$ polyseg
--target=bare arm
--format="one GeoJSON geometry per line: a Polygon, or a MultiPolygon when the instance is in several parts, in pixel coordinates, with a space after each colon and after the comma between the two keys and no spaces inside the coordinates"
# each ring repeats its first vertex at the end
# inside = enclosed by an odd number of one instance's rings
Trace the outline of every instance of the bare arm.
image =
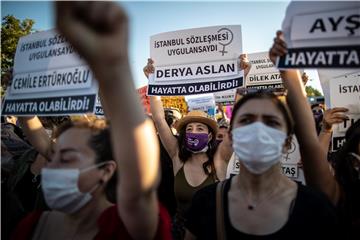
{"type": "MultiPolygon", "coordinates": [[[[220,143],[214,156],[214,163],[217,174],[217,178],[218,177],[220,181],[224,180],[226,177],[227,166],[233,153],[233,151],[229,137],[231,135],[229,135],[224,138],[223,142],[220,143]]],[[[251,68],[251,65],[248,59],[247,54],[241,54],[239,58],[240,58],[240,69],[245,71],[244,72],[244,82],[251,68]]],[[[235,99],[235,103],[240,100],[241,96],[238,92],[237,90],[236,92],[235,99]]],[[[224,113],[221,108],[221,110],[224,117],[224,113]]]]}
{"type": "Polygon", "coordinates": [[[223,139],[223,140],[218,147],[214,156],[214,164],[216,171],[217,176],[220,181],[225,180],[226,176],[227,167],[231,157],[233,153],[233,150],[229,136],[231,135],[227,134],[223,139]]]}
{"type": "Polygon", "coordinates": [[[42,155],[46,157],[48,159],[50,159],[51,151],[51,140],[45,130],[41,122],[37,116],[33,116],[35,117],[20,117],[18,118],[20,125],[32,146],[42,155]]]}
{"type": "Polygon", "coordinates": [[[131,236],[135,239],[153,239],[157,230],[158,218],[158,204],[155,190],[158,184],[159,158],[159,149],[154,127],[150,121],[146,120],[136,91],[134,87],[130,70],[127,53],[128,24],[126,14],[116,4],[100,2],[86,3],[79,4],[70,2],[57,2],[57,25],[59,29],[89,64],[98,80],[103,99],[103,103],[107,114],[111,120],[111,134],[115,160],[118,165],[119,176],[117,187],[117,204],[121,218],[131,236]],[[77,15],[81,12],[82,16],[77,15]]]}
{"type": "MultiPolygon", "coordinates": [[[[179,149],[176,137],[174,137],[171,130],[168,125],[166,121],[165,116],[163,105],[160,97],[150,96],[150,108],[152,115],[153,120],[160,137],[160,139],[163,145],[173,162],[174,170],[175,174],[181,166],[181,162],[180,162],[178,157],[177,157],[179,149]]],[[[148,62],[143,70],[146,77],[148,78],[150,73],[154,72],[153,60],[148,58],[148,62]]]]}
{"type": "MultiPolygon", "coordinates": [[[[249,62],[247,54],[241,54],[239,58],[240,58],[240,69],[243,70],[244,70],[244,76],[243,80],[245,84],[245,80],[248,74],[251,69],[251,63],[249,62]]],[[[241,98],[241,94],[237,91],[236,90],[235,103],[239,101],[241,98]]],[[[238,90],[242,89],[240,88],[236,89],[238,90]]]]}
{"type": "MultiPolygon", "coordinates": [[[[316,188],[324,192],[331,199],[334,204],[338,203],[339,195],[339,186],[330,170],[326,155],[323,151],[316,132],[313,116],[309,105],[307,101],[305,89],[302,81],[300,72],[297,70],[287,70],[285,71],[280,71],[284,84],[288,91],[287,99],[289,107],[296,124],[295,131],[299,143],[304,172],[307,184],[316,188]]],[[[275,64],[276,57],[286,54],[287,49],[281,32],[278,32],[273,46],[270,50],[270,58],[275,64]]]]}

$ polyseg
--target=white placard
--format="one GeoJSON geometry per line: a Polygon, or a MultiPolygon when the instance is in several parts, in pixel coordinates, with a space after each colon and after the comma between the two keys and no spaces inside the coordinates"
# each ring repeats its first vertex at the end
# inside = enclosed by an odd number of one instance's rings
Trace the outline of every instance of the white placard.
{"type": "Polygon", "coordinates": [[[356,37],[360,37],[360,27],[357,26],[360,20],[360,9],[351,9],[321,13],[312,14],[295,16],[293,22],[291,32],[291,40],[300,40],[338,38],[356,37]]]}
{"type": "Polygon", "coordinates": [[[185,99],[187,102],[187,104],[190,112],[191,111],[196,110],[207,111],[210,109],[215,107],[215,102],[214,95],[212,94],[202,94],[204,95],[196,96],[186,96],[185,99]]]}
{"type": "Polygon", "coordinates": [[[236,89],[232,89],[227,91],[219,92],[214,93],[215,101],[216,103],[220,103],[224,105],[233,105],[235,101],[236,95],[236,89]]]}
{"type": "Polygon", "coordinates": [[[238,70],[237,64],[237,60],[230,60],[232,61],[213,62],[209,63],[195,64],[190,64],[183,66],[184,65],[172,66],[160,66],[156,68],[154,73],[155,81],[161,82],[162,80],[167,82],[172,81],[202,79],[206,76],[213,78],[214,77],[220,77],[233,76],[237,74],[238,70]]]}
{"type": "Polygon", "coordinates": [[[283,31],[289,49],[287,54],[277,60],[277,68],[358,68],[360,64],[360,6],[359,2],[343,2],[339,3],[333,2],[319,2],[315,3],[307,2],[291,2],[288,7],[285,19],[283,23],[283,31]]]}
{"type": "Polygon", "coordinates": [[[149,82],[148,95],[157,95],[170,96],[189,95],[218,92],[236,88],[243,86],[243,72],[239,68],[239,57],[242,52],[241,25],[228,25],[226,26],[219,26],[189,29],[163,33],[152,36],[150,40],[150,55],[154,62],[155,72],[149,76],[149,82]]]}
{"type": "Polygon", "coordinates": [[[338,107],[345,107],[349,109],[345,114],[350,118],[342,123],[333,125],[332,146],[332,151],[337,151],[344,144],[345,140],[345,136],[346,132],[350,126],[354,124],[360,117],[360,72],[356,73],[350,74],[345,75],[329,80],[330,88],[330,98],[331,108],[338,107]]]}
{"type": "Polygon", "coordinates": [[[281,162],[284,164],[296,164],[300,161],[301,157],[300,153],[299,146],[297,139],[294,135],[291,142],[291,145],[287,153],[283,154],[283,156],[281,162]]]}
{"type": "Polygon", "coordinates": [[[248,58],[251,65],[250,70],[246,78],[246,87],[249,88],[263,89],[274,88],[283,88],[282,80],[279,71],[275,67],[268,55],[268,52],[261,52],[257,53],[248,54],[248,58]]]}
{"type": "Polygon", "coordinates": [[[91,83],[93,78],[91,71],[87,66],[78,66],[80,67],[75,67],[45,71],[25,73],[16,74],[13,78],[10,92],[13,94],[34,93],[45,92],[60,91],[76,89],[87,89],[91,87],[91,83]]]}
{"type": "Polygon", "coordinates": [[[104,116],[104,112],[101,102],[99,94],[98,94],[96,98],[95,109],[94,113],[96,114],[94,115],[100,116],[104,116]]]}
{"type": "Polygon", "coordinates": [[[61,115],[89,113],[94,111],[96,96],[98,89],[97,84],[89,68],[74,50],[72,46],[67,43],[65,38],[54,30],[34,33],[20,38],[18,43],[14,61],[13,78],[12,84],[7,93],[3,106],[2,114],[11,115],[61,115]]]}
{"type": "Polygon", "coordinates": [[[233,153],[230,159],[228,164],[227,169],[226,177],[227,179],[234,175],[236,175],[240,173],[240,161],[236,154],[234,153],[233,153]]]}
{"type": "Polygon", "coordinates": [[[297,164],[282,164],[281,166],[283,174],[290,178],[294,179],[298,178],[299,174],[298,172],[298,168],[297,164]]]}
{"type": "Polygon", "coordinates": [[[346,75],[332,79],[330,81],[330,99],[331,107],[345,107],[349,109],[349,114],[360,114],[360,72],[352,74],[346,75]]]}

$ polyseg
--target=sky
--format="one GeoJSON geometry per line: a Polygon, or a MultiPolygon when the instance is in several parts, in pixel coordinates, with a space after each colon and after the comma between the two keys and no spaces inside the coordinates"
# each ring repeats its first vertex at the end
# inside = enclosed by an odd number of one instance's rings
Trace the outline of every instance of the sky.
{"type": "MultiPolygon", "coordinates": [[[[195,2],[185,1],[177,2],[173,1],[169,2],[135,1],[119,2],[127,11],[130,21],[130,60],[136,88],[147,84],[147,80],[143,74],[142,69],[146,65],[150,52],[150,36],[163,32],[192,28],[209,26],[241,24],[242,28],[243,53],[250,53],[268,51],[272,44],[273,39],[277,30],[281,29],[281,25],[289,1],[280,1],[276,2],[268,1],[229,1],[209,2],[201,1],[195,2]]],[[[6,15],[13,15],[22,20],[27,18],[35,20],[34,30],[48,30],[54,28],[54,17],[53,2],[41,1],[37,2],[29,1],[1,1],[1,11],[2,17],[6,15]]],[[[308,85],[315,87],[321,91],[321,87],[317,75],[317,71],[306,71],[312,80],[308,85]]]]}

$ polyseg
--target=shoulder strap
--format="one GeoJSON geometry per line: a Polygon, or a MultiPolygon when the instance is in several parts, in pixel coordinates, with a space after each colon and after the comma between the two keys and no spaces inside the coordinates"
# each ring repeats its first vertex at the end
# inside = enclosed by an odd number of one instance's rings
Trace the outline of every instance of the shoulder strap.
{"type": "Polygon", "coordinates": [[[226,180],[218,183],[216,191],[216,221],[217,235],[217,239],[220,240],[226,240],[226,235],[224,217],[224,203],[223,199],[224,191],[224,187],[227,180],[226,180]]]}

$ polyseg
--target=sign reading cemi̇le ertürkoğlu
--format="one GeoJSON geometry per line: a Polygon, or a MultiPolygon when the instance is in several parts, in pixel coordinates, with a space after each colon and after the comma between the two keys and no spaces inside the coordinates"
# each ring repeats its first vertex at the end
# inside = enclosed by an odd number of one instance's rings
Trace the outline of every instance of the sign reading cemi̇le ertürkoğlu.
{"type": "Polygon", "coordinates": [[[28,35],[20,38],[16,51],[14,65],[12,82],[7,91],[2,110],[2,114],[7,115],[66,115],[73,114],[92,113],[94,109],[98,87],[91,70],[75,51],[73,47],[67,43],[65,38],[54,30],[49,30],[28,35]]]}
{"type": "Polygon", "coordinates": [[[243,72],[239,68],[239,57],[242,52],[241,25],[228,25],[226,26],[218,26],[190,29],[163,33],[152,36],[150,40],[150,56],[154,62],[155,72],[149,76],[149,80],[148,95],[169,96],[179,96],[218,92],[233,89],[243,86],[243,72]]]}
{"type": "MultiPolygon", "coordinates": [[[[342,9],[322,10],[316,12],[310,3],[305,10],[305,4],[302,6],[301,13],[292,17],[285,17],[287,22],[283,23],[283,28],[284,34],[288,47],[288,53],[284,56],[277,59],[277,66],[279,69],[292,68],[359,68],[360,64],[360,4],[352,6],[357,3],[351,3],[343,2],[342,9]],[[291,27],[284,29],[284,26],[291,24],[291,27]]],[[[327,3],[321,3],[326,5],[327,3]]]]}

